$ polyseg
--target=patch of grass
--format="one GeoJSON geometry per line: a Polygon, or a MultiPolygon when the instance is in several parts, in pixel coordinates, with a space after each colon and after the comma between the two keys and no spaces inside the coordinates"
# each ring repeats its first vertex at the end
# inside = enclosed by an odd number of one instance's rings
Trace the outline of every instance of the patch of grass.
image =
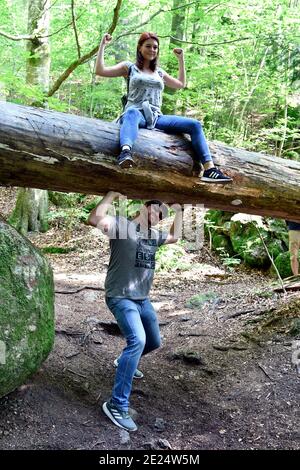
{"type": "Polygon", "coordinates": [[[271,290],[267,290],[269,291],[257,291],[257,295],[261,298],[272,298],[274,296],[274,292],[271,290]]]}
{"type": "Polygon", "coordinates": [[[292,325],[288,332],[291,336],[296,336],[300,335],[300,319],[298,318],[292,322],[292,325]]]}
{"type": "Polygon", "coordinates": [[[42,253],[59,254],[65,254],[70,252],[75,251],[75,248],[69,247],[60,247],[50,246],[41,248],[42,253]]]}
{"type": "Polygon", "coordinates": [[[191,297],[186,303],[186,307],[191,308],[201,308],[205,305],[204,304],[214,300],[217,299],[218,295],[216,293],[212,292],[207,292],[209,293],[202,294],[198,294],[191,297]]]}

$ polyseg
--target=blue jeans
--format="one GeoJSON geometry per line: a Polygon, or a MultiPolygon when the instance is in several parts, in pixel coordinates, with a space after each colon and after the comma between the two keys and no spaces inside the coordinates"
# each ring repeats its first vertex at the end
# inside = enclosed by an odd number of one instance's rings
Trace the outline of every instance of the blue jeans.
{"type": "MultiPolygon", "coordinates": [[[[212,159],[206,140],[201,123],[197,120],[181,116],[173,115],[160,115],[156,123],[155,128],[171,134],[179,134],[184,133],[190,135],[194,152],[195,150],[196,161],[203,163],[203,164],[213,160],[212,159]]],[[[127,145],[132,147],[137,138],[139,128],[146,128],[146,122],[142,112],[135,108],[129,107],[120,120],[121,125],[120,132],[120,146],[127,145]]]]}
{"type": "Polygon", "coordinates": [[[110,297],[106,297],[106,304],[115,317],[119,327],[126,340],[127,344],[118,360],[118,366],[116,372],[115,381],[111,398],[111,402],[123,411],[127,411],[129,406],[129,399],[132,387],[132,382],[134,373],[142,356],[159,347],[161,342],[158,322],[156,313],[149,299],[139,300],[135,300],[124,298],[110,297]]]}

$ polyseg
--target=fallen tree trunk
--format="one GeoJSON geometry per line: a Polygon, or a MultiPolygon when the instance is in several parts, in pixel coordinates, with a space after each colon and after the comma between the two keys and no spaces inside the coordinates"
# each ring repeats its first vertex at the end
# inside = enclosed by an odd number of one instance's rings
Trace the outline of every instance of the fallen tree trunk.
{"type": "Polygon", "coordinates": [[[300,221],[300,163],[234,148],[215,142],[209,144],[215,163],[223,168],[234,180],[233,184],[223,185],[202,183],[198,177],[192,176],[193,164],[190,141],[182,136],[172,136],[158,131],[140,130],[139,137],[134,148],[137,167],[126,171],[120,169],[116,164],[116,156],[118,152],[119,129],[117,124],[99,120],[3,102],[0,103],[0,184],[91,194],[103,194],[110,190],[119,191],[131,198],[141,199],[154,198],[169,202],[203,204],[209,208],[296,220],[300,221]]]}

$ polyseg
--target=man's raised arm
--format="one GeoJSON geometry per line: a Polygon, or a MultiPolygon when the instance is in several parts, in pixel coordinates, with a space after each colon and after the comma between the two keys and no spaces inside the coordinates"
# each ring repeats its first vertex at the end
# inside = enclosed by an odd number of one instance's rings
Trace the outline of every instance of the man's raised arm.
{"type": "Polygon", "coordinates": [[[182,229],[183,217],[182,208],[180,204],[174,204],[170,207],[175,211],[175,216],[174,220],[164,244],[169,244],[176,243],[182,236],[182,229]]]}
{"type": "Polygon", "coordinates": [[[103,231],[103,233],[109,233],[111,226],[111,224],[114,219],[113,217],[108,215],[108,211],[111,206],[113,202],[116,198],[121,196],[121,194],[113,191],[109,191],[103,198],[97,206],[91,212],[87,221],[87,224],[97,227],[103,231]]]}

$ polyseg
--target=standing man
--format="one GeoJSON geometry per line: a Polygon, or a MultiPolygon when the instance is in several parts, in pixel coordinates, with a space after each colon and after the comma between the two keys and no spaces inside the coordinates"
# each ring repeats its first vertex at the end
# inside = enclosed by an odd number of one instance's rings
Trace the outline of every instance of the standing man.
{"type": "Polygon", "coordinates": [[[299,274],[299,264],[298,257],[300,246],[300,223],[294,221],[286,220],[289,232],[289,244],[290,258],[291,268],[294,276],[299,274]]]}
{"type": "Polygon", "coordinates": [[[134,431],[138,428],[128,412],[133,377],[139,378],[144,375],[137,369],[141,356],[146,354],[160,347],[160,334],[157,316],[148,296],[153,280],[155,265],[155,253],[162,244],[168,244],[177,242],[182,230],[182,213],[180,205],[176,206],[176,215],[169,233],[161,232],[153,228],[161,220],[167,216],[168,212],[166,205],[157,200],[147,201],[141,208],[140,213],[131,220],[121,216],[116,217],[108,215],[108,211],[115,199],[122,195],[119,193],[110,191],[91,213],[88,220],[89,224],[99,228],[110,238],[111,255],[105,284],[106,304],[115,317],[119,327],[126,340],[127,344],[119,358],[115,359],[116,372],[114,385],[110,400],[104,403],[102,407],[105,414],[114,424],[128,431],[134,431]]]}

